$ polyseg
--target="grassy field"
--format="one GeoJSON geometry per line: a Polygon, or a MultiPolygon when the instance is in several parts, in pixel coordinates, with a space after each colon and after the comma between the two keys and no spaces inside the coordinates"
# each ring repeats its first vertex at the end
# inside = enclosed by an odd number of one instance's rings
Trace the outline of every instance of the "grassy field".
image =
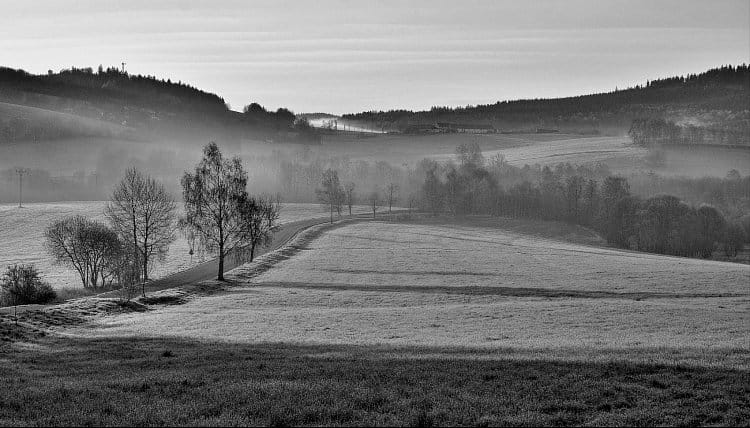
{"type": "Polygon", "coordinates": [[[539,145],[544,145],[548,142],[573,138],[565,134],[489,134],[485,135],[471,134],[450,134],[416,135],[389,134],[358,139],[342,136],[328,136],[323,142],[322,146],[313,148],[314,153],[324,156],[346,156],[352,159],[361,159],[374,161],[383,160],[398,165],[404,162],[417,162],[426,157],[433,157],[438,158],[454,156],[456,147],[461,144],[470,143],[476,143],[487,153],[515,148],[539,145]]]}
{"type": "MultiPolygon", "coordinates": [[[[24,204],[24,208],[20,209],[14,204],[0,204],[0,240],[3,244],[3,248],[0,252],[0,269],[4,270],[6,266],[18,263],[34,264],[40,271],[44,279],[50,282],[52,286],[59,289],[80,287],[80,279],[74,270],[53,264],[44,247],[43,229],[56,219],[78,214],[97,220],[105,222],[103,211],[104,202],[85,202],[33,203],[24,204]]],[[[206,255],[197,254],[191,258],[187,241],[178,234],[177,240],[170,246],[170,250],[163,263],[156,262],[151,276],[155,279],[190,267],[206,259],[206,255]]],[[[325,217],[327,213],[317,204],[283,204],[280,219],[282,223],[318,217],[325,217]]],[[[368,208],[357,206],[357,212],[368,212],[368,208]]]]}
{"type": "MultiPolygon", "coordinates": [[[[540,349],[574,347],[605,349],[670,347],[678,351],[683,347],[748,349],[747,327],[750,323],[750,291],[747,287],[750,266],[629,252],[530,235],[473,225],[399,224],[374,222],[350,225],[331,231],[307,246],[303,252],[246,283],[241,281],[230,292],[150,313],[103,319],[97,328],[76,333],[94,335],[158,335],[238,342],[273,342],[344,345],[366,345],[375,344],[540,349]]],[[[234,272],[242,277],[242,267],[234,272]]]]}
{"type": "Polygon", "coordinates": [[[313,241],[295,243],[295,255],[259,272],[250,264],[234,270],[222,291],[175,304],[153,305],[144,310],[97,318],[92,322],[59,330],[44,338],[0,346],[0,401],[0,424],[269,425],[501,425],[747,425],[750,420],[750,299],[748,266],[605,249],[597,237],[584,229],[558,224],[479,218],[445,224],[436,219],[410,223],[360,222],[334,228],[313,241]]]}
{"type": "Polygon", "coordinates": [[[611,362],[565,361],[563,351],[551,351],[536,359],[525,358],[524,351],[506,349],[488,353],[462,349],[367,346],[311,346],[288,344],[238,344],[170,338],[117,338],[48,340],[0,355],[1,425],[189,425],[212,426],[241,425],[287,426],[292,425],[394,425],[415,426],[466,425],[471,426],[530,425],[748,425],[748,371],[654,363],[638,364],[626,362],[617,354],[610,354],[611,362]]]}

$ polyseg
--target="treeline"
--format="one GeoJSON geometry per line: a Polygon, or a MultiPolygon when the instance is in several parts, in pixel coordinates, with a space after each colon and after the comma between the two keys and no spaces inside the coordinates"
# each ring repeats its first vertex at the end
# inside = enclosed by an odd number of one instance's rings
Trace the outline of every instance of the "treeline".
{"type": "Polygon", "coordinates": [[[747,100],[750,96],[750,66],[743,64],[736,66],[729,65],[709,70],[703,73],[655,80],[630,88],[604,93],[554,99],[533,99],[510,101],[499,101],[493,104],[459,107],[434,107],[428,111],[393,110],[389,111],[374,111],[343,115],[347,119],[363,121],[394,130],[403,130],[412,125],[440,122],[489,123],[501,130],[518,130],[548,127],[567,131],[593,132],[609,128],[622,132],[627,131],[633,118],[671,115],[680,116],[701,115],[709,111],[730,111],[742,116],[743,120],[730,122],[734,130],[746,125],[749,117],[747,100]]]}
{"type": "Polygon", "coordinates": [[[661,118],[638,118],[633,121],[628,133],[634,143],[643,146],[651,146],[664,144],[675,145],[717,145],[743,147],[750,147],[750,126],[746,126],[741,129],[727,129],[699,126],[691,124],[685,125],[679,125],[661,118]]]}
{"type": "Polygon", "coordinates": [[[454,215],[485,214],[570,222],[592,228],[597,231],[610,243],[619,247],[642,251],[692,257],[709,257],[719,248],[729,256],[734,256],[743,243],[750,240],[750,216],[728,219],[717,208],[707,205],[691,206],[672,195],[659,195],[644,199],[633,195],[626,178],[614,176],[602,177],[597,171],[582,166],[576,167],[562,165],[558,168],[543,167],[533,174],[530,167],[519,168],[508,165],[501,156],[486,162],[477,146],[459,146],[456,163],[441,164],[427,160],[423,161],[425,173],[419,199],[424,209],[435,214],[448,212],[454,215]],[[537,176],[537,180],[529,180],[529,176],[537,176]]]}

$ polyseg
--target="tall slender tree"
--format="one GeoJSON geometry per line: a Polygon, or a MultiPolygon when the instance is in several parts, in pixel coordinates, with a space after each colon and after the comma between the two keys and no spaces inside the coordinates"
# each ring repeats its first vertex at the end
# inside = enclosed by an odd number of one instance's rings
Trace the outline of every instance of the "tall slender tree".
{"type": "Polygon", "coordinates": [[[246,229],[243,223],[242,206],[241,202],[249,198],[246,188],[247,184],[247,175],[238,156],[227,160],[222,155],[216,143],[212,142],[203,148],[203,157],[196,167],[193,173],[185,172],[181,180],[185,209],[184,224],[194,230],[201,246],[208,251],[217,254],[219,262],[217,280],[224,280],[224,258],[233,250],[243,245],[246,241],[246,229]]]}

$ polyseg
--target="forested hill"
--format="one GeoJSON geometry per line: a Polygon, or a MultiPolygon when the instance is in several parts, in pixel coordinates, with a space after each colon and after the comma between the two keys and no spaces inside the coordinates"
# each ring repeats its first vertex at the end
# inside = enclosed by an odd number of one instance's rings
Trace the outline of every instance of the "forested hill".
{"type": "MultiPolygon", "coordinates": [[[[218,129],[235,137],[262,134],[266,135],[290,130],[294,122],[294,114],[283,108],[275,112],[269,112],[262,108],[243,113],[230,110],[222,98],[184,83],[156,78],[152,76],[132,75],[113,68],[104,69],[100,66],[96,72],[90,68],[73,68],[43,75],[33,75],[22,70],[0,67],[0,103],[30,107],[80,116],[121,126],[140,131],[169,132],[173,131],[192,132],[199,130],[210,133],[218,129]]],[[[71,133],[70,127],[64,127],[19,113],[13,117],[0,117],[0,140],[17,140],[64,137],[71,133]]]]}
{"type": "Polygon", "coordinates": [[[703,73],[655,80],[631,88],[596,94],[554,99],[534,99],[499,102],[492,104],[453,108],[435,107],[428,111],[393,110],[343,115],[348,119],[369,122],[386,129],[403,130],[410,126],[440,122],[490,124],[502,131],[544,128],[571,132],[594,133],[626,133],[635,118],[660,118],[676,122],[716,128],[746,131],[750,129],[750,67],[744,64],[737,66],[725,66],[709,70],[703,73]]]}

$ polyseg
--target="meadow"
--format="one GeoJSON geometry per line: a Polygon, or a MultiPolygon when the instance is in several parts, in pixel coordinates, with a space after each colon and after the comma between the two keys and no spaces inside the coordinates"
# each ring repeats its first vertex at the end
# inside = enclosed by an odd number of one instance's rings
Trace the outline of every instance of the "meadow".
{"type": "Polygon", "coordinates": [[[144,309],[95,318],[90,322],[60,329],[40,339],[0,346],[0,379],[7,388],[0,389],[0,424],[195,425],[409,425],[747,425],[750,369],[748,266],[620,251],[604,247],[600,238],[585,229],[563,224],[477,217],[462,220],[432,219],[403,222],[355,222],[328,229],[315,239],[293,243],[294,255],[269,265],[273,252],[230,272],[228,282],[209,294],[178,302],[154,304],[144,309]]]}
{"type": "MultiPolygon", "coordinates": [[[[245,343],[272,342],[303,344],[463,347],[489,349],[512,348],[540,352],[549,349],[609,350],[668,349],[666,362],[680,361],[682,349],[749,349],[750,293],[747,288],[750,266],[622,251],[545,236],[543,228],[538,236],[515,232],[511,226],[501,229],[472,225],[368,222],[348,225],[329,232],[312,242],[300,254],[249,280],[243,279],[243,266],[233,271],[237,283],[226,293],[151,312],[105,318],[92,329],[75,333],[108,337],[112,335],[163,336],[245,343]]],[[[733,367],[749,368],[748,361],[727,361],[733,367]]],[[[717,364],[709,357],[706,364],[717,364]]]]}
{"type": "MultiPolygon", "coordinates": [[[[104,202],[98,201],[78,201],[80,202],[26,203],[19,209],[17,204],[0,204],[0,242],[4,243],[0,255],[0,270],[11,264],[33,264],[39,269],[42,278],[58,289],[81,287],[77,272],[71,268],[54,264],[45,249],[44,230],[52,221],[72,215],[81,215],[99,221],[106,222],[103,212],[104,202]]],[[[189,253],[189,244],[181,234],[177,233],[177,238],[171,246],[165,260],[155,262],[151,276],[154,279],[189,268],[211,257],[195,249],[193,257],[189,253]]],[[[282,204],[280,219],[281,224],[310,218],[325,217],[328,213],[318,204],[282,204]]],[[[356,213],[368,212],[368,207],[356,206],[356,213]]],[[[178,203],[178,212],[182,211],[178,203]]]]}

